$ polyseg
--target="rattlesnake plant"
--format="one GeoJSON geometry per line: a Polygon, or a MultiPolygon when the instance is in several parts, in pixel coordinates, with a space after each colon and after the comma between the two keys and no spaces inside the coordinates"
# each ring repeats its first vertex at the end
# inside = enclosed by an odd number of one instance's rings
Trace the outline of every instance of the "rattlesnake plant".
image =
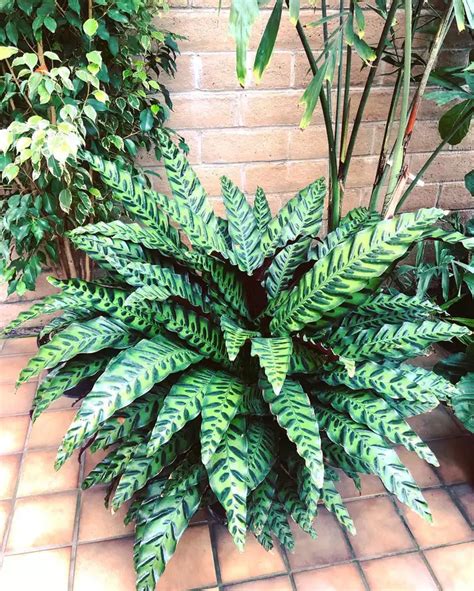
{"type": "Polygon", "coordinates": [[[109,483],[108,501],[113,510],[132,499],[126,520],[136,521],[135,563],[138,589],[152,591],[192,517],[200,507],[219,504],[225,512],[228,528],[237,546],[242,549],[249,530],[267,550],[275,538],[292,549],[290,519],[314,537],[313,522],[321,501],[352,534],[356,530],[337,490],[338,468],[359,484],[359,473],[372,473],[381,478],[386,488],[423,517],[430,519],[429,509],[413,478],[393,448],[402,445],[436,466],[436,457],[405,421],[408,417],[434,409],[440,401],[453,402],[458,389],[439,375],[404,362],[424,351],[431,343],[465,335],[468,330],[449,321],[439,308],[428,301],[381,289],[383,278],[415,242],[442,234],[434,225],[445,213],[438,209],[426,209],[385,219],[360,207],[348,213],[335,231],[320,239],[326,184],[320,178],[298,193],[273,218],[264,191],[258,189],[252,206],[229,178],[221,179],[227,220],[214,215],[203,188],[186,159],[163,133],[161,149],[173,198],[152,191],[142,177],[87,153],[83,155],[135,221],[91,224],[69,233],[74,246],[86,252],[105,272],[94,282],[50,279],[61,291],[21,314],[8,330],[42,313],[63,312],[41,331],[51,339],[39,348],[19,377],[19,384],[50,370],[35,394],[33,414],[34,419],[56,399],[86,378],[96,380],[63,439],[57,458],[57,469],[79,448],[103,449],[111,446],[111,451],[87,476],[82,487],[109,483]]]}

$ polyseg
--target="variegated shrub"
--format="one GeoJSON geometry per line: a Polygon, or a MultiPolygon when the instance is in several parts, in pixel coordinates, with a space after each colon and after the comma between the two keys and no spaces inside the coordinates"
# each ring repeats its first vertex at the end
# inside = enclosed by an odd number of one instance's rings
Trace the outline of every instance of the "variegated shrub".
{"type": "Polygon", "coordinates": [[[92,451],[110,447],[110,453],[85,477],[84,489],[98,483],[109,483],[108,501],[113,510],[133,499],[126,519],[136,521],[135,563],[138,589],[152,591],[190,520],[200,506],[222,506],[234,542],[242,549],[249,530],[266,549],[272,547],[274,537],[292,549],[290,518],[314,538],[313,522],[321,501],[352,534],[355,528],[337,490],[338,468],[359,484],[359,472],[378,475],[387,489],[423,517],[430,519],[429,509],[411,474],[398,457],[395,446],[404,446],[435,466],[437,458],[410,427],[406,418],[435,408],[440,400],[450,402],[458,395],[457,388],[439,375],[404,362],[426,350],[431,343],[465,335],[468,329],[453,323],[432,303],[381,288],[385,276],[416,242],[431,238],[458,239],[434,227],[445,212],[438,209],[426,209],[385,219],[360,207],[347,214],[336,230],[319,239],[326,189],[322,178],[297,193],[273,218],[263,190],[258,189],[252,206],[229,178],[221,179],[227,219],[214,215],[203,188],[185,158],[163,133],[161,148],[173,197],[152,191],[143,178],[86,153],[83,157],[111,188],[134,222],[117,221],[86,226],[70,232],[70,239],[105,270],[95,282],[51,280],[62,292],[46,298],[11,324],[9,330],[42,313],[63,312],[41,331],[51,339],[40,347],[19,377],[20,384],[49,369],[34,398],[34,419],[51,403],[86,378],[94,380],[59,448],[57,469],[78,449],[90,446],[92,451]]]}

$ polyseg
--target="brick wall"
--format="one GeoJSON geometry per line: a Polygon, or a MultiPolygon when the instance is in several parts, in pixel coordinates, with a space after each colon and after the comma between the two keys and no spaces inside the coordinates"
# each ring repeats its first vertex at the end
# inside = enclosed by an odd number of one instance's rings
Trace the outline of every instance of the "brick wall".
{"type": "MultiPolygon", "coordinates": [[[[190,159],[209,193],[215,199],[216,209],[221,210],[219,177],[224,173],[238,183],[250,197],[260,184],[270,196],[273,207],[277,208],[297,190],[318,176],[326,175],[327,165],[326,145],[321,113],[317,107],[312,125],[303,132],[298,127],[302,111],[298,101],[311,76],[295,30],[284,13],[275,52],[269,68],[258,86],[252,80],[251,69],[256,49],[270,11],[265,11],[254,27],[249,58],[249,74],[245,89],[240,89],[235,76],[234,42],[228,33],[228,1],[218,15],[217,0],[173,0],[171,11],[161,19],[161,25],[188,38],[180,42],[181,56],[178,60],[178,76],[168,83],[172,91],[174,106],[171,124],[185,136],[190,148],[190,159]]],[[[367,204],[385,118],[391,95],[389,87],[392,81],[388,67],[384,67],[366,109],[365,119],[356,148],[343,209],[367,204]]],[[[474,140],[472,136],[454,149],[445,150],[425,176],[425,186],[418,189],[407,203],[407,209],[438,204],[449,209],[473,208],[473,200],[464,189],[462,181],[470,163],[474,162],[474,140]]],[[[438,142],[437,123],[438,109],[434,103],[425,102],[411,145],[411,170],[414,174],[438,142]]],[[[453,33],[442,56],[443,63],[456,63],[467,59],[468,38],[453,33]]],[[[356,57],[353,69],[352,112],[356,109],[367,72],[360,69],[360,62],[356,57]]],[[[382,20],[372,12],[367,12],[367,42],[376,42],[382,20]]],[[[313,49],[322,47],[321,31],[319,27],[308,31],[313,49]]],[[[320,17],[320,12],[303,8],[300,18],[304,24],[320,17]]],[[[150,169],[158,168],[153,156],[145,155],[139,160],[150,169]]],[[[422,36],[414,43],[419,49],[426,43],[422,36]]],[[[158,188],[164,188],[166,184],[157,180],[158,188]]],[[[403,13],[397,19],[403,27],[403,13]]]]}
{"type": "MultiPolygon", "coordinates": [[[[264,188],[275,211],[298,189],[320,176],[328,174],[325,136],[320,109],[316,109],[312,125],[304,131],[299,130],[298,125],[302,112],[298,102],[310,78],[306,61],[294,28],[284,13],[275,53],[261,84],[256,86],[251,77],[251,66],[269,11],[255,24],[249,56],[249,76],[245,89],[240,89],[235,76],[234,42],[228,33],[228,0],[223,1],[220,16],[216,8],[217,0],[171,0],[173,7],[161,20],[160,25],[188,38],[180,42],[181,55],[178,59],[178,76],[169,82],[175,108],[169,124],[184,135],[190,148],[190,158],[218,212],[223,213],[220,197],[219,177],[225,173],[251,197],[258,184],[264,188]]],[[[356,148],[343,210],[367,203],[390,97],[390,72],[386,67],[376,79],[377,88],[370,98],[356,148]]],[[[462,178],[474,161],[474,139],[472,135],[455,149],[446,149],[425,176],[425,185],[414,192],[407,204],[407,208],[438,205],[446,209],[465,210],[473,207],[474,201],[464,188],[462,178]]],[[[411,144],[411,171],[415,174],[438,141],[436,120],[439,111],[433,103],[425,102],[411,144]]],[[[28,308],[31,301],[53,290],[42,276],[35,293],[28,293],[19,300],[15,295],[8,298],[8,305],[1,308],[0,327],[12,319],[21,311],[28,308]]],[[[469,45],[468,38],[453,34],[442,57],[443,63],[453,64],[466,59],[466,49],[469,45]]],[[[356,58],[353,69],[352,112],[356,109],[367,72],[356,58]]],[[[371,13],[367,13],[367,41],[376,42],[380,28],[380,19],[371,13]]],[[[312,46],[317,49],[322,47],[321,29],[308,30],[312,46]]],[[[143,154],[139,160],[143,166],[159,171],[154,155],[143,154]]],[[[310,9],[302,9],[303,24],[321,17],[310,9]]],[[[167,190],[165,181],[155,180],[157,187],[167,190]]],[[[0,301],[6,301],[5,287],[1,285],[0,301]]],[[[422,48],[425,40],[418,37],[415,45],[422,48]]],[[[403,14],[398,19],[402,27],[403,14]]]]}

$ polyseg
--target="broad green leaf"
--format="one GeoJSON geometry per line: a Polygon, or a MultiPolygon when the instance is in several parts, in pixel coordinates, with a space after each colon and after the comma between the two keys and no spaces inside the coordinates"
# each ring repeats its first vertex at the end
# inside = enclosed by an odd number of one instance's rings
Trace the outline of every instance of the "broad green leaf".
{"type": "Polygon", "coordinates": [[[18,53],[18,48],[11,46],[0,46],[0,61],[7,59],[18,53]]]}
{"type": "Polygon", "coordinates": [[[442,115],[438,124],[438,128],[440,135],[443,140],[449,139],[448,143],[451,145],[457,145],[464,139],[469,132],[471,120],[474,112],[474,99],[469,99],[455,105],[442,115]],[[459,129],[452,135],[453,129],[460,125],[459,129]]]}
{"type": "Polygon", "coordinates": [[[280,393],[286,378],[293,349],[293,343],[290,337],[267,338],[261,337],[253,337],[252,342],[251,355],[258,356],[260,365],[263,369],[268,380],[272,386],[273,390],[276,395],[280,393]]]}
{"type": "Polygon", "coordinates": [[[352,293],[362,290],[370,279],[380,276],[393,261],[401,257],[416,240],[439,218],[443,215],[443,211],[436,209],[425,209],[381,221],[374,226],[358,232],[351,238],[337,246],[315,264],[300,280],[290,293],[283,292],[278,299],[279,308],[270,326],[273,332],[300,330],[308,322],[314,323],[327,311],[335,308],[345,300],[352,293]]]}
{"type": "Polygon", "coordinates": [[[299,18],[300,6],[300,0],[290,0],[289,2],[290,22],[295,26],[299,18]]]}
{"type": "Polygon", "coordinates": [[[252,208],[246,199],[245,195],[234,185],[230,179],[222,176],[221,183],[222,187],[224,204],[226,209],[228,221],[228,229],[232,244],[232,248],[238,268],[249,275],[263,263],[263,257],[260,248],[260,238],[256,219],[252,208]]]}
{"type": "Polygon", "coordinates": [[[381,479],[387,489],[398,497],[400,501],[406,504],[416,512],[431,522],[431,516],[427,504],[409,471],[401,462],[394,450],[387,446],[383,438],[341,414],[321,407],[317,406],[315,408],[317,418],[321,426],[326,432],[329,438],[334,442],[342,445],[348,454],[354,457],[362,459],[381,479]]]}
{"type": "Polygon", "coordinates": [[[246,75],[246,66],[247,50],[251,31],[253,24],[259,13],[259,6],[257,0],[233,0],[231,6],[229,21],[231,34],[234,38],[236,43],[236,65],[237,77],[242,87],[245,83],[246,75]]]}
{"type": "Polygon", "coordinates": [[[469,372],[457,383],[457,392],[452,397],[452,403],[455,414],[457,417],[469,431],[474,432],[474,372],[469,372]]]}
{"type": "Polygon", "coordinates": [[[210,459],[207,465],[210,487],[225,510],[227,515],[227,527],[239,549],[243,549],[245,543],[246,529],[248,484],[247,439],[245,433],[245,419],[241,417],[235,417],[224,434],[214,454],[210,459]]]}
{"type": "Polygon", "coordinates": [[[268,519],[270,509],[276,490],[277,474],[275,470],[270,470],[266,477],[250,494],[248,500],[248,520],[249,528],[257,535],[261,534],[268,519]]]}
{"type": "Polygon", "coordinates": [[[150,436],[147,453],[150,457],[155,454],[161,446],[167,443],[175,433],[183,428],[185,424],[194,419],[200,414],[204,395],[210,382],[214,376],[214,372],[208,369],[197,367],[189,370],[180,377],[170,390],[165,399],[150,436]]]}
{"type": "Polygon", "coordinates": [[[272,532],[277,538],[282,546],[284,546],[288,551],[293,551],[295,546],[293,535],[289,526],[283,504],[276,500],[274,500],[270,509],[270,512],[268,520],[268,525],[272,532]]]}
{"type": "Polygon", "coordinates": [[[299,266],[306,261],[308,250],[312,240],[312,237],[307,237],[293,243],[287,245],[275,256],[266,273],[265,287],[269,295],[274,298],[285,289],[289,286],[299,266]]]}
{"type": "Polygon", "coordinates": [[[153,591],[168,562],[175,552],[179,540],[188,526],[191,519],[198,509],[201,501],[201,494],[198,487],[193,487],[174,495],[170,495],[156,498],[145,496],[144,503],[150,500],[150,507],[142,517],[137,519],[136,538],[134,549],[134,561],[137,574],[137,591],[153,591]]]}
{"type": "Polygon", "coordinates": [[[239,409],[246,386],[237,378],[231,375],[221,371],[215,371],[208,383],[202,399],[202,407],[201,412],[202,418],[200,442],[201,440],[201,455],[203,464],[207,465],[212,461],[212,457],[225,433],[239,409]]]}
{"type": "Polygon", "coordinates": [[[356,535],[356,529],[347,509],[343,502],[341,497],[334,484],[331,480],[325,480],[322,490],[321,498],[325,506],[330,512],[334,513],[337,519],[341,524],[346,529],[353,535],[356,535]]]}
{"type": "Polygon", "coordinates": [[[255,195],[254,203],[253,207],[255,218],[257,222],[258,230],[262,236],[268,225],[272,221],[272,216],[269,204],[265,194],[261,187],[257,187],[255,195]]]}
{"type": "Polygon", "coordinates": [[[255,420],[247,420],[248,457],[248,480],[249,490],[254,490],[262,483],[269,473],[273,465],[277,459],[278,443],[277,433],[270,424],[255,420]]]}
{"type": "Polygon", "coordinates": [[[324,61],[322,65],[318,70],[309,84],[299,102],[304,106],[305,110],[299,125],[301,129],[305,129],[310,123],[322,89],[328,66],[328,61],[324,61]]]}
{"type": "Polygon", "coordinates": [[[268,381],[261,379],[260,383],[265,401],[270,405],[271,412],[276,416],[279,425],[286,431],[288,439],[295,444],[299,455],[303,458],[312,480],[317,487],[321,488],[324,477],[324,469],[318,423],[315,414],[308,397],[299,383],[287,378],[280,393],[276,395],[268,381]]]}
{"type": "Polygon", "coordinates": [[[84,32],[90,37],[93,37],[96,33],[98,29],[99,25],[98,21],[92,18],[89,18],[84,22],[83,27],[84,32]]]}
{"type": "Polygon", "coordinates": [[[17,383],[21,384],[36,376],[45,369],[50,369],[61,363],[67,361],[80,354],[95,353],[109,347],[116,348],[122,348],[130,346],[136,339],[127,329],[124,325],[105,317],[100,316],[82,323],[73,323],[67,328],[57,334],[47,343],[41,346],[21,372],[17,383]]]}
{"type": "Polygon", "coordinates": [[[228,356],[230,361],[234,361],[236,359],[239,352],[247,340],[260,335],[259,331],[254,331],[243,328],[231,319],[223,315],[220,322],[222,331],[223,331],[228,356]]]}
{"type": "Polygon", "coordinates": [[[186,348],[180,346],[165,337],[159,336],[151,340],[144,339],[134,346],[122,352],[112,360],[95,384],[93,389],[84,400],[81,407],[64,438],[59,450],[56,462],[58,469],[73,452],[78,447],[89,437],[93,435],[101,423],[109,418],[117,411],[129,405],[135,400],[149,391],[153,385],[162,381],[171,374],[182,371],[192,364],[201,360],[202,356],[186,348]]]}
{"type": "Polygon", "coordinates": [[[286,511],[299,526],[314,539],[316,539],[317,535],[312,525],[312,520],[311,516],[308,512],[305,503],[299,498],[296,484],[287,479],[283,482],[279,482],[279,497],[286,511]]]}

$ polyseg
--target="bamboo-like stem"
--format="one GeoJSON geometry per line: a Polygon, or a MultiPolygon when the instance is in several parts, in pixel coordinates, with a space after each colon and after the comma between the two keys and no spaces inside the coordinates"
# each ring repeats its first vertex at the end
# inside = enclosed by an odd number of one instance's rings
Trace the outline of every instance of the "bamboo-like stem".
{"type": "Polygon", "coordinates": [[[472,115],[474,111],[474,107],[468,106],[467,110],[459,120],[458,118],[458,123],[454,126],[450,133],[437,147],[430,155],[422,166],[417,174],[405,191],[401,197],[395,208],[395,214],[399,211],[426,171],[443,148],[455,135],[472,115]]]}
{"type": "Polygon", "coordinates": [[[396,11],[400,0],[393,0],[392,4],[386,18],[384,26],[380,36],[376,51],[376,57],[368,74],[357,112],[355,117],[353,126],[344,161],[341,165],[339,172],[339,178],[344,185],[347,176],[360,125],[361,124],[365,108],[379,64],[381,60],[385,46],[387,36],[392,26],[396,11]]]}
{"type": "MultiPolygon", "coordinates": [[[[328,24],[325,20],[322,25],[323,29],[323,35],[325,59],[327,59],[328,55],[327,51],[328,37],[328,24]]],[[[326,93],[329,111],[331,114],[332,112],[331,87],[331,83],[328,79],[326,82],[326,93]]],[[[323,19],[327,18],[327,7],[326,0],[322,0],[321,5],[321,11],[323,19]]]]}
{"type": "MultiPolygon", "coordinates": [[[[340,40],[339,55],[336,96],[336,108],[334,126],[334,149],[337,155],[339,151],[340,123],[340,118],[342,98],[343,96],[342,92],[343,70],[343,60],[344,38],[343,31],[341,30],[340,40]]],[[[339,0],[339,25],[342,30],[343,20],[344,0],[339,0]]]]}
{"type": "Polygon", "coordinates": [[[408,114],[410,95],[411,67],[412,51],[412,0],[405,0],[405,34],[404,53],[403,76],[402,86],[401,107],[399,127],[396,141],[393,153],[391,172],[388,183],[388,187],[383,210],[387,209],[391,200],[398,182],[403,165],[405,152],[404,138],[408,119],[408,114]]]}
{"type": "MultiPolygon", "coordinates": [[[[334,148],[334,138],[332,126],[332,118],[325,92],[322,87],[319,97],[323,114],[328,145],[329,159],[330,181],[329,218],[329,227],[332,229],[337,227],[339,219],[340,201],[340,197],[339,184],[337,176],[337,163],[336,154],[334,148]]],[[[296,22],[296,29],[304,50],[313,75],[317,75],[318,69],[314,55],[300,21],[296,22]]]]}

